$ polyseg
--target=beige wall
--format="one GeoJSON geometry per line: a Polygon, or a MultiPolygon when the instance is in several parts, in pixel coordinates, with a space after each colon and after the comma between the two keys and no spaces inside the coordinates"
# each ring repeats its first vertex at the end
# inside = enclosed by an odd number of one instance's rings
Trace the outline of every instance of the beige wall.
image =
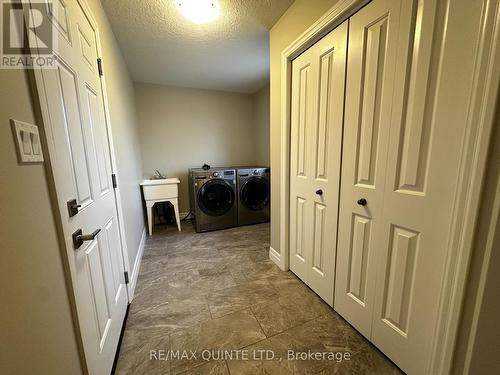
{"type": "MultiPolygon", "coordinates": [[[[47,174],[43,164],[18,164],[9,119],[13,118],[42,126],[36,101],[32,102],[27,77],[23,71],[11,70],[0,70],[0,215],[0,302],[0,374],[81,374],[82,369],[65,278],[63,252],[59,245],[56,227],[56,218],[52,213],[47,174]]],[[[142,174],[132,84],[99,0],[88,0],[100,30],[114,141],[116,150],[120,187],[122,195],[129,258],[134,260],[144,226],[139,187],[138,183],[142,174]]]]}
{"type": "Polygon", "coordinates": [[[144,175],[151,176],[156,168],[168,176],[176,176],[180,178],[179,203],[181,212],[189,212],[189,202],[187,173],[189,167],[200,167],[205,163],[214,166],[241,165],[255,164],[255,139],[253,112],[253,97],[249,95],[216,91],[181,88],[148,84],[136,84],[136,99],[139,124],[144,175]]]}
{"type": "Polygon", "coordinates": [[[52,211],[44,164],[18,164],[9,118],[39,124],[31,101],[27,75],[21,70],[0,70],[0,178],[0,302],[0,374],[81,374],[79,354],[68,295],[54,217],[52,211]]]}
{"type": "Polygon", "coordinates": [[[88,0],[99,27],[102,51],[103,66],[109,104],[110,118],[117,164],[117,173],[123,211],[126,242],[129,259],[130,267],[134,266],[140,242],[144,229],[144,218],[142,208],[142,201],[139,183],[142,179],[142,166],[136,115],[133,84],[115,38],[101,4],[99,0],[88,0]]]}
{"type": "Polygon", "coordinates": [[[271,245],[276,251],[280,251],[279,235],[280,219],[280,188],[279,184],[280,174],[281,151],[280,142],[280,123],[281,119],[280,112],[280,76],[281,74],[280,63],[281,52],[286,48],[326,12],[330,8],[339,0],[296,0],[273,27],[270,33],[270,101],[271,105],[270,110],[270,134],[271,152],[270,157],[272,174],[271,175],[271,191],[272,195],[271,204],[271,245]]]}
{"type": "Polygon", "coordinates": [[[254,94],[253,100],[254,106],[253,113],[254,111],[255,141],[255,157],[256,164],[263,166],[269,166],[270,164],[270,103],[270,95],[269,85],[267,85],[262,89],[254,94]]]}

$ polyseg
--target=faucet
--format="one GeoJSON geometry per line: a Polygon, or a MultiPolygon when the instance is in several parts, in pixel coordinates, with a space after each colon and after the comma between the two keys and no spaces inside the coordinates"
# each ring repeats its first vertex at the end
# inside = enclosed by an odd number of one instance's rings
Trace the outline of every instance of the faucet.
{"type": "Polygon", "coordinates": [[[160,171],[156,169],[155,172],[154,176],[155,176],[156,179],[164,179],[165,177],[164,175],[159,172],[160,171]]]}

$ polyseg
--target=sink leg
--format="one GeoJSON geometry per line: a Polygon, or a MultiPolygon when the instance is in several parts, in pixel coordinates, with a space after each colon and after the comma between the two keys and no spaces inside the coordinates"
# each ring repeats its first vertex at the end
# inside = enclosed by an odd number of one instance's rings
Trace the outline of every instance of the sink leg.
{"type": "Polygon", "coordinates": [[[172,203],[172,204],[174,208],[175,216],[178,229],[178,231],[181,231],[180,218],[179,210],[178,205],[178,199],[173,199],[169,201],[172,203]]]}
{"type": "Polygon", "coordinates": [[[152,230],[153,218],[152,212],[154,204],[147,203],[147,214],[148,228],[149,236],[153,235],[152,234],[152,230]]]}

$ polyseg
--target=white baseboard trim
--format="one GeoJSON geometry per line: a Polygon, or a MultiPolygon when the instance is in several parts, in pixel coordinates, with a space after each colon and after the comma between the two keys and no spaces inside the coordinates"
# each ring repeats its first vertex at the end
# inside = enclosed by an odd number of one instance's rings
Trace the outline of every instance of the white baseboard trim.
{"type": "Polygon", "coordinates": [[[272,247],[270,247],[269,250],[269,254],[270,260],[274,262],[281,270],[285,271],[285,268],[283,264],[282,263],[282,259],[279,252],[278,252],[272,247]]]}
{"type": "Polygon", "coordinates": [[[128,286],[129,302],[133,300],[136,285],[142,259],[144,251],[146,236],[146,229],[144,228],[137,254],[131,274],[128,286]]]}

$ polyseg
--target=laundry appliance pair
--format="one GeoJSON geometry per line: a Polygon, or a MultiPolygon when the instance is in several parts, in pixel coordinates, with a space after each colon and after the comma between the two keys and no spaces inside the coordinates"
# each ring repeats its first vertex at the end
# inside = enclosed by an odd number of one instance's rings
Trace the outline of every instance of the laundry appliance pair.
{"type": "Polygon", "coordinates": [[[270,169],[266,167],[220,167],[216,168],[193,168],[189,170],[189,186],[191,210],[195,217],[195,228],[197,232],[202,232],[233,227],[240,225],[254,224],[269,221],[270,217],[270,169]]]}

